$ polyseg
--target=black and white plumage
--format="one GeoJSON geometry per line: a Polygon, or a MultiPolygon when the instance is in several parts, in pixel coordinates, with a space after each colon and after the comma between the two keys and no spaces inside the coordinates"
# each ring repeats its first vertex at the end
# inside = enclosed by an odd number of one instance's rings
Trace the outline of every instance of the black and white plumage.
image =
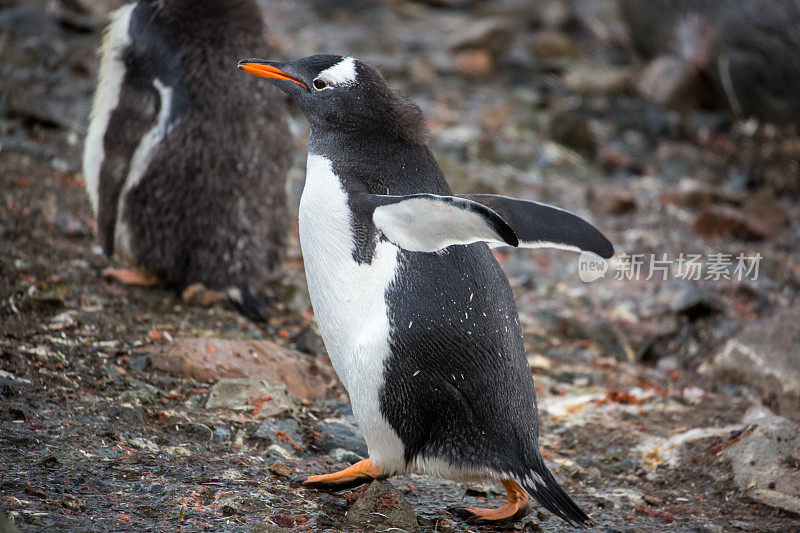
{"type": "Polygon", "coordinates": [[[292,148],[288,127],[285,96],[273,88],[256,90],[253,80],[239,80],[230,62],[254,49],[267,52],[265,29],[258,6],[253,0],[140,0],[115,10],[103,39],[98,80],[84,152],[84,174],[103,250],[152,273],[166,286],[181,289],[192,283],[202,283],[211,289],[226,290],[242,304],[275,273],[281,262],[288,227],[284,185],[292,148]]]}
{"type": "Polygon", "coordinates": [[[306,182],[300,205],[300,237],[310,294],[317,321],[335,369],[349,393],[354,413],[369,447],[369,463],[334,474],[308,477],[306,484],[347,486],[356,481],[414,470],[455,479],[514,481],[557,516],[580,525],[589,519],[558,484],[541,457],[538,446],[539,424],[533,380],[525,355],[516,306],[508,281],[485,243],[587,250],[609,258],[614,248],[596,228],[576,216],[546,205],[495,196],[476,195],[454,196],[427,145],[427,131],[422,113],[415,105],[396,96],[376,70],[352,58],[324,55],[284,63],[243,59],[239,68],[271,79],[300,105],[311,124],[306,182]]]}

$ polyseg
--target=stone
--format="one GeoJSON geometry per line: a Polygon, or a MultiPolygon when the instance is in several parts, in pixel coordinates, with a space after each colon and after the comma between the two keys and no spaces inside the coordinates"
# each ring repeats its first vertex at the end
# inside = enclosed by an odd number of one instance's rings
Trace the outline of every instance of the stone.
{"type": "Polygon", "coordinates": [[[465,50],[457,52],[453,55],[453,61],[456,72],[463,77],[474,78],[479,78],[486,77],[492,73],[494,69],[494,62],[491,55],[487,50],[480,49],[478,50],[465,50]]]}
{"type": "Polygon", "coordinates": [[[318,446],[326,453],[331,453],[336,449],[344,449],[357,455],[361,458],[367,457],[368,453],[366,443],[361,433],[357,427],[341,419],[326,419],[318,427],[319,436],[318,441],[318,446]]]}
{"type": "Polygon", "coordinates": [[[587,120],[581,113],[570,111],[562,111],[554,114],[551,118],[549,132],[553,140],[569,148],[582,152],[593,154],[596,149],[596,142],[587,120]]]}
{"type": "Polygon", "coordinates": [[[347,520],[349,524],[374,530],[380,527],[391,527],[398,528],[408,531],[415,531],[417,527],[417,520],[412,506],[394,487],[391,483],[384,481],[373,481],[369,486],[362,497],[351,506],[346,515],[347,520]]]}
{"type": "Polygon", "coordinates": [[[499,17],[481,19],[476,22],[471,20],[469,24],[459,32],[450,45],[450,50],[456,52],[481,50],[486,52],[495,60],[500,58],[507,52],[512,40],[513,33],[510,21],[499,17]]]}
{"type": "Polygon", "coordinates": [[[298,398],[320,398],[326,395],[328,372],[316,364],[273,342],[265,340],[231,340],[212,338],[176,338],[173,342],[155,344],[146,348],[152,366],[157,369],[202,380],[212,380],[224,378],[249,378],[285,384],[288,393],[298,398]]]}
{"type": "Polygon", "coordinates": [[[572,39],[568,34],[552,30],[545,30],[537,32],[533,35],[532,52],[537,58],[548,59],[574,58],[578,57],[578,50],[576,45],[572,39]]]}
{"type": "Polygon", "coordinates": [[[280,477],[289,477],[293,471],[291,467],[280,461],[275,461],[269,468],[270,472],[280,477]]]}
{"type": "Polygon", "coordinates": [[[126,442],[135,449],[151,453],[158,453],[160,450],[159,446],[150,440],[145,438],[139,437],[133,437],[126,442]]]}
{"type": "Polygon", "coordinates": [[[583,94],[617,94],[626,91],[630,85],[633,77],[633,72],[629,67],[613,66],[605,64],[598,64],[583,62],[579,62],[568,67],[563,78],[564,84],[570,89],[583,94]]]}
{"type": "Polygon", "coordinates": [[[749,498],[760,503],[796,514],[800,514],[800,483],[798,483],[798,468],[800,468],[800,425],[785,418],[761,411],[751,426],[745,429],[737,439],[719,454],[722,459],[730,462],[735,484],[749,498]]]}
{"type": "Polygon", "coordinates": [[[321,354],[325,352],[324,342],[319,334],[313,327],[306,325],[299,332],[295,339],[295,344],[298,350],[304,353],[315,355],[321,354]]]}
{"type": "Polygon", "coordinates": [[[742,239],[753,239],[757,240],[766,239],[774,236],[774,229],[762,219],[742,209],[727,205],[712,204],[703,206],[697,214],[692,225],[693,230],[700,235],[708,237],[732,237],[742,239]]]}
{"type": "Polygon", "coordinates": [[[640,94],[663,106],[669,107],[692,108],[699,104],[696,97],[700,80],[700,71],[695,64],[678,57],[667,55],[658,58],[649,63],[641,73],[636,83],[636,87],[640,94]]]}
{"type": "Polygon", "coordinates": [[[613,215],[622,215],[636,210],[636,203],[633,191],[627,186],[616,184],[610,184],[606,185],[597,185],[592,187],[588,194],[588,201],[591,208],[598,212],[613,215]]]}
{"type": "Polygon", "coordinates": [[[274,416],[297,410],[294,401],[287,395],[285,384],[275,384],[264,380],[241,378],[224,378],[215,384],[210,391],[206,405],[206,409],[226,409],[248,411],[254,416],[261,418],[274,416]]]}
{"type": "Polygon", "coordinates": [[[288,449],[293,448],[292,443],[299,446],[303,445],[303,440],[300,431],[299,423],[295,419],[291,418],[278,419],[270,418],[263,422],[256,430],[253,436],[256,438],[267,439],[272,442],[276,442],[282,445],[288,449]],[[286,440],[287,436],[291,441],[286,440]]]}
{"type": "Polygon", "coordinates": [[[71,511],[82,511],[86,509],[86,504],[81,500],[75,496],[67,494],[62,497],[61,502],[62,507],[71,511]]]}
{"type": "Polygon", "coordinates": [[[183,291],[181,296],[184,303],[185,303],[202,307],[210,307],[220,302],[225,297],[220,293],[209,289],[201,283],[195,283],[186,287],[183,291]]]}
{"type": "Polygon", "coordinates": [[[800,337],[800,326],[796,309],[786,308],[774,315],[750,323],[737,335],[732,338],[713,356],[712,360],[700,366],[700,372],[752,387],[758,391],[764,404],[779,414],[800,423],[800,353],[797,348],[800,337]]]}

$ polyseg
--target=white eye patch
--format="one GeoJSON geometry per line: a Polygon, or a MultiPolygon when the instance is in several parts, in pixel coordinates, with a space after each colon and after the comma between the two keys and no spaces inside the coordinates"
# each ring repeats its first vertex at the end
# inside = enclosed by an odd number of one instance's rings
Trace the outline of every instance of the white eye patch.
{"type": "Polygon", "coordinates": [[[335,86],[351,85],[355,83],[357,75],[355,59],[351,57],[346,57],[338,63],[322,71],[315,80],[320,80],[326,83],[328,88],[335,86]]]}

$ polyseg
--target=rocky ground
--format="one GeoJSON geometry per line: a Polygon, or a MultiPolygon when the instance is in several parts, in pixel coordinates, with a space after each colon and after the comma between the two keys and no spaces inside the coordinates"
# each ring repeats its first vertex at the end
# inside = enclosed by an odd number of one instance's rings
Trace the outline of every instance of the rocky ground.
{"type": "MultiPolygon", "coordinates": [[[[593,515],[599,531],[800,531],[800,341],[798,293],[800,286],[800,142],[796,127],[742,119],[714,99],[687,101],[703,77],[696,55],[657,51],[658,57],[643,56],[617,2],[377,2],[264,2],[277,56],[292,57],[323,51],[349,52],[380,66],[388,79],[422,106],[431,125],[433,148],[456,191],[503,193],[552,203],[584,214],[605,231],[621,254],[644,254],[641,277],[627,280],[619,257],[600,280],[581,282],[576,257],[566,252],[505,250],[497,254],[515,289],[540,402],[543,453],[568,491],[593,515]],[[680,279],[679,254],[701,254],[699,279],[680,279]],[[757,278],[735,274],[736,255],[761,256],[757,278]],[[713,253],[733,257],[729,275],[713,275],[713,253]],[[651,269],[651,255],[672,262],[668,271],[651,269]]],[[[97,250],[79,163],[96,62],[94,54],[110,1],[0,2],[0,531],[14,531],[2,513],[24,531],[271,531],[296,530],[561,531],[569,528],[534,505],[526,517],[490,528],[463,520],[453,507],[500,504],[503,496],[496,486],[469,486],[410,475],[337,496],[292,487],[292,475],[331,471],[365,456],[366,449],[313,323],[296,238],[281,282],[278,309],[268,324],[252,324],[220,303],[204,306],[168,292],[120,287],[102,280],[98,272],[110,264],[97,250]]],[[[290,185],[295,204],[302,185],[306,125],[298,115],[294,120],[298,149],[290,185]]]]}

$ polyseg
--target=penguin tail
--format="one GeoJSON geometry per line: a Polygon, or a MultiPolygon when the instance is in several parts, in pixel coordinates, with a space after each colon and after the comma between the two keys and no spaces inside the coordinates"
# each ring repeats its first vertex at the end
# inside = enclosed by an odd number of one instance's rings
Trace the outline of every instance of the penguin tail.
{"type": "Polygon", "coordinates": [[[225,290],[225,294],[231,306],[237,311],[249,319],[255,322],[265,322],[269,319],[270,313],[270,304],[267,298],[259,294],[248,284],[240,284],[242,285],[230,287],[225,290]]]}
{"type": "Polygon", "coordinates": [[[541,467],[532,469],[524,475],[519,477],[517,481],[524,489],[544,507],[552,513],[573,526],[581,528],[593,525],[593,521],[564,490],[547,467],[542,462],[541,467]]]}

